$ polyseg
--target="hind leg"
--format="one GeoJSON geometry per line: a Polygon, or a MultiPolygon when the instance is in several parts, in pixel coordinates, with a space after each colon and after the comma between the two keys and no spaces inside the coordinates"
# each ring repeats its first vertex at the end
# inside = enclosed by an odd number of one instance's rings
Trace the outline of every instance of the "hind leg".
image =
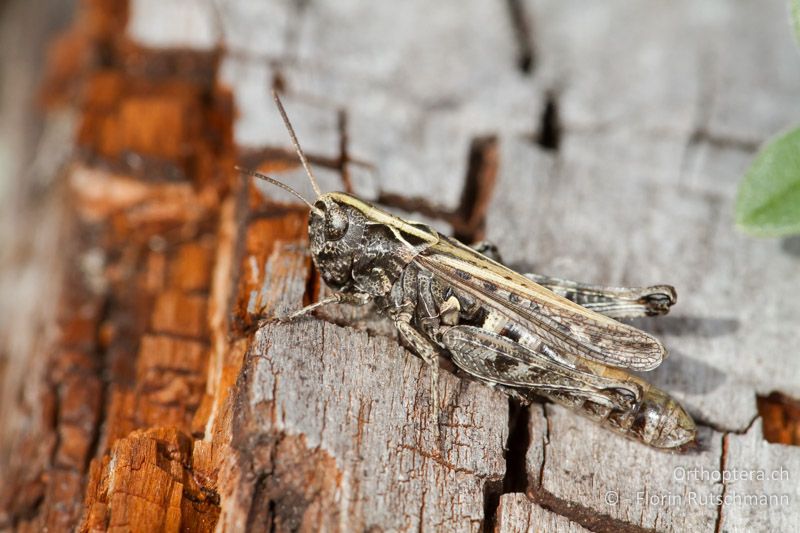
{"type": "MultiPolygon", "coordinates": [[[[674,287],[667,285],[657,285],[646,287],[611,287],[578,282],[532,273],[524,273],[524,276],[555,293],[589,309],[615,319],[662,315],[667,314],[676,301],[676,293],[674,287]]],[[[475,250],[489,258],[502,264],[502,258],[496,245],[487,241],[481,241],[470,246],[475,250]]]]}

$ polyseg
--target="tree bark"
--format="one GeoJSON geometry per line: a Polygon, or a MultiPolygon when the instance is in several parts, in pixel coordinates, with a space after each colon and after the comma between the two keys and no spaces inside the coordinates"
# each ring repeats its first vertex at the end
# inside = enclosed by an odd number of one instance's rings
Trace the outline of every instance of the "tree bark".
{"type": "MultiPolygon", "coordinates": [[[[533,0],[387,3],[97,0],[80,3],[72,27],[51,46],[43,93],[53,130],[44,151],[67,145],[75,149],[43,170],[52,179],[41,219],[20,232],[33,244],[28,296],[18,320],[3,328],[0,530],[344,530],[651,531],[789,530],[800,521],[797,434],[800,300],[794,298],[798,261],[797,240],[756,241],[737,234],[730,216],[738,180],[761,142],[799,117],[800,70],[781,0],[755,3],[722,1],[645,4],[628,0],[589,5],[577,1],[533,0]],[[680,303],[669,317],[636,322],[664,340],[672,356],[647,378],[677,397],[699,421],[700,446],[692,454],[668,454],[616,436],[550,403],[521,407],[489,387],[441,371],[437,422],[431,421],[430,369],[399,345],[393,329],[370,309],[333,308],[292,324],[261,323],[312,302],[325,293],[308,255],[307,209],[281,191],[241,179],[236,164],[269,173],[314,198],[269,96],[272,87],[283,90],[285,105],[324,190],[348,190],[470,242],[490,238],[514,268],[599,283],[637,285],[665,282],[677,285],[680,303]],[[782,472],[779,479],[722,480],[733,471],[782,472]]],[[[4,298],[21,293],[3,284],[4,298]]]]}

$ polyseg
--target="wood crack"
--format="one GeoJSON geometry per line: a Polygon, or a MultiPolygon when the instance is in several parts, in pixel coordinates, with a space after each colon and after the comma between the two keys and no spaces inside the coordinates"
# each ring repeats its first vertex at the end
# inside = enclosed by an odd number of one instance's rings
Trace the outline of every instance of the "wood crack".
{"type": "MultiPolygon", "coordinates": [[[[723,511],[724,513],[724,503],[728,486],[724,476],[721,476],[722,492],[717,507],[717,513],[714,532],[719,533],[722,531],[722,527],[724,520],[723,511]]],[[[726,472],[727,464],[729,440],[729,433],[722,434],[722,448],[720,457],[719,470],[720,474],[726,472]]]]}
{"type": "Polygon", "coordinates": [[[503,493],[511,493],[515,492],[524,493],[528,491],[530,482],[526,468],[526,456],[531,443],[530,424],[530,407],[522,404],[513,398],[509,398],[509,432],[505,450],[506,470],[503,482],[503,493]]]}
{"type": "Polygon", "coordinates": [[[497,516],[501,495],[515,493],[527,493],[529,488],[529,479],[526,464],[526,456],[531,443],[529,406],[521,404],[518,400],[508,397],[508,435],[504,451],[506,466],[505,474],[501,480],[486,482],[484,490],[484,531],[493,531],[496,525],[497,516]]]}
{"type": "Polygon", "coordinates": [[[348,116],[344,109],[337,110],[337,126],[339,137],[339,170],[345,192],[352,194],[354,193],[353,185],[350,176],[349,169],[349,165],[351,161],[349,151],[348,116]]]}
{"type": "Polygon", "coordinates": [[[472,243],[482,240],[485,235],[487,213],[496,181],[499,165],[499,144],[497,136],[492,135],[473,138],[468,157],[468,167],[458,208],[452,211],[445,210],[426,199],[409,197],[392,193],[380,192],[376,203],[397,208],[410,213],[415,212],[431,218],[445,221],[453,227],[453,236],[465,243],[472,243]]]}
{"type": "Polygon", "coordinates": [[[547,459],[547,447],[550,443],[551,427],[551,421],[548,415],[548,411],[547,404],[543,404],[542,407],[543,416],[545,420],[545,433],[542,444],[542,460],[538,474],[537,487],[541,489],[544,483],[544,476],[547,459]]]}
{"type": "Polygon", "coordinates": [[[534,45],[531,21],[524,4],[522,0],[507,0],[507,4],[512,25],[515,40],[517,48],[517,69],[524,74],[529,75],[533,74],[536,64],[536,53],[534,45]]]}
{"type": "Polygon", "coordinates": [[[555,496],[547,491],[540,489],[527,494],[533,502],[547,510],[564,517],[596,533],[655,533],[655,529],[643,528],[602,513],[578,503],[564,500],[555,496]]]}
{"type": "Polygon", "coordinates": [[[706,427],[718,433],[741,435],[748,433],[760,416],[758,412],[753,416],[744,428],[738,429],[727,427],[704,419],[695,414],[693,416],[695,422],[698,427],[706,427]]]}
{"type": "Polygon", "coordinates": [[[548,91],[546,95],[545,103],[540,120],[540,124],[536,140],[537,144],[543,149],[548,151],[557,152],[560,146],[562,133],[562,128],[559,113],[559,102],[557,93],[553,91],[548,91]]]}
{"type": "Polygon", "coordinates": [[[736,150],[747,153],[752,153],[758,150],[761,145],[760,141],[752,139],[747,139],[708,131],[706,128],[699,128],[693,132],[688,143],[693,146],[704,144],[719,148],[726,148],[736,150]]]}

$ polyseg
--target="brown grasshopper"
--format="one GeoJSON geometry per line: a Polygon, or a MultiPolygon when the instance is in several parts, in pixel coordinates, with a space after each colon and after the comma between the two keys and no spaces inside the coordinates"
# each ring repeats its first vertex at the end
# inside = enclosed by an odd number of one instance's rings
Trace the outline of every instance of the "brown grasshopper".
{"type": "Polygon", "coordinates": [[[274,99],[317,197],[312,204],[284,183],[254,172],[244,171],[289,191],[309,206],[309,233],[311,256],[325,283],[335,293],[290,315],[295,319],[329,303],[374,304],[378,311],[393,321],[402,339],[430,366],[435,410],[439,355],[446,356],[458,369],[525,402],[542,395],[626,436],[658,448],[677,448],[695,440],[696,430],[691,416],[668,394],[623,369],[646,371],[657,367],[667,355],[664,346],[651,335],[614,319],[667,313],[676,300],[675,290],[666,284],[642,288],[615,288],[578,283],[534,274],[523,275],[503,265],[490,245],[467,246],[420,223],[404,220],[345,192],[322,193],[276,92],[274,99]]]}

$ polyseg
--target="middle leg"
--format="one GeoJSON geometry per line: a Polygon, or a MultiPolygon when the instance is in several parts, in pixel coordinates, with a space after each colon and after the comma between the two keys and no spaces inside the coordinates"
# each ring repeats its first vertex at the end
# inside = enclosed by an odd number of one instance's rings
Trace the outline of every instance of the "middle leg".
{"type": "Polygon", "coordinates": [[[432,417],[434,422],[438,421],[438,376],[439,366],[438,361],[439,349],[411,324],[411,315],[406,313],[401,313],[395,320],[395,324],[399,332],[401,337],[414,352],[429,366],[431,374],[432,417]]]}

